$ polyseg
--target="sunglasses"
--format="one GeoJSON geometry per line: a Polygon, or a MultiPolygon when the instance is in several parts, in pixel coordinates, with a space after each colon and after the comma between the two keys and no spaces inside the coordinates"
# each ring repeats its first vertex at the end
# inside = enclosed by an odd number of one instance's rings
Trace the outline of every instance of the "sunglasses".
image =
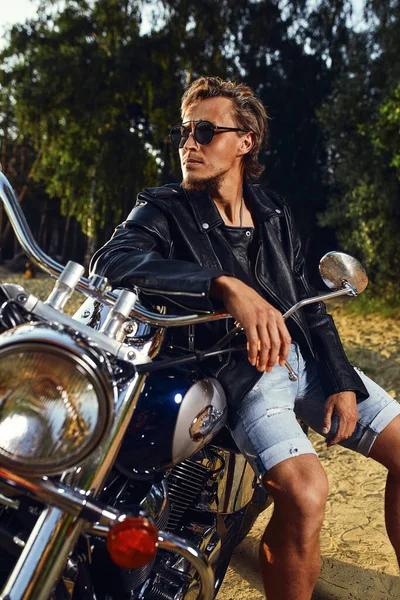
{"type": "MultiPolygon", "coordinates": [[[[217,126],[206,120],[201,120],[196,122],[193,131],[193,135],[196,142],[202,145],[210,144],[216,132],[239,131],[245,132],[246,130],[238,128],[225,127],[217,126]]],[[[171,143],[174,149],[183,148],[190,135],[191,131],[183,124],[172,127],[169,134],[171,143]]],[[[185,123],[191,122],[189,120],[185,123]]]]}

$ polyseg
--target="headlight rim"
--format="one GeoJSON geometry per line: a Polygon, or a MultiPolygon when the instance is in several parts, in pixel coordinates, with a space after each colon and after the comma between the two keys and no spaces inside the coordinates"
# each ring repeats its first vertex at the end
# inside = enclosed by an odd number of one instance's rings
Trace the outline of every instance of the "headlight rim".
{"type": "Polygon", "coordinates": [[[77,452],[46,463],[35,464],[35,459],[24,460],[7,457],[0,447],[0,465],[19,474],[37,477],[59,475],[80,465],[92,454],[105,438],[110,427],[113,404],[113,387],[107,360],[102,352],[93,345],[87,339],[80,336],[73,336],[73,331],[69,328],[55,324],[45,323],[39,327],[23,325],[0,336],[0,360],[6,355],[14,352],[39,351],[50,351],[57,354],[72,363],[90,382],[93,386],[99,406],[97,422],[91,434],[91,439],[77,452]]]}

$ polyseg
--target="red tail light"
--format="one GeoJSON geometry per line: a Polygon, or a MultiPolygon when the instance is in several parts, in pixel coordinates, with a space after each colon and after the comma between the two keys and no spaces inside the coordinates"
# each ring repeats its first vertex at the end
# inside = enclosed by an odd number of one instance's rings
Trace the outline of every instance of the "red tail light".
{"type": "Polygon", "coordinates": [[[112,560],[121,567],[128,568],[138,568],[150,562],[155,556],[157,549],[158,532],[155,526],[147,519],[139,517],[129,517],[110,528],[107,538],[106,546],[112,560]]]}

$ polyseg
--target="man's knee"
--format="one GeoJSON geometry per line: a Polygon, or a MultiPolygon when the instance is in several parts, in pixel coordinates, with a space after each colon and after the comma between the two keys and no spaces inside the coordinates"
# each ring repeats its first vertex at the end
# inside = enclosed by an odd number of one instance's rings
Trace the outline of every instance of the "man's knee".
{"type": "Polygon", "coordinates": [[[263,479],[264,484],[273,497],[276,511],[283,515],[285,519],[298,521],[311,521],[318,527],[322,526],[328,493],[328,483],[326,475],[317,458],[313,455],[303,455],[283,462],[272,469],[263,479]]]}
{"type": "Polygon", "coordinates": [[[400,415],[398,415],[388,424],[378,436],[370,452],[369,457],[375,460],[387,468],[392,475],[400,480],[400,415]]]}

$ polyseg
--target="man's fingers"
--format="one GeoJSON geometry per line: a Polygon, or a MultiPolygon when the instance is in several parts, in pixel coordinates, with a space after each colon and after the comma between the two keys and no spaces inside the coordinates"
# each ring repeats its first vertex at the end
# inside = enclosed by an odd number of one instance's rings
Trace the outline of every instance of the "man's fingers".
{"type": "Polygon", "coordinates": [[[270,352],[266,362],[266,369],[270,372],[277,362],[281,345],[280,334],[275,320],[274,322],[269,322],[267,327],[271,346],[270,347],[270,352]]]}
{"type": "Polygon", "coordinates": [[[355,392],[345,391],[343,392],[339,392],[329,397],[325,406],[325,418],[322,433],[329,434],[328,425],[330,429],[332,414],[334,413],[338,420],[338,427],[335,435],[327,440],[327,445],[332,446],[346,439],[350,438],[356,428],[358,415],[355,392]]]}
{"type": "Polygon", "coordinates": [[[345,434],[346,430],[346,428],[345,424],[340,425],[340,423],[338,429],[334,437],[330,438],[327,442],[328,447],[332,446],[338,443],[344,439],[347,439],[348,436],[345,434]]]}
{"type": "Polygon", "coordinates": [[[231,310],[231,312],[242,324],[246,334],[247,338],[248,359],[251,364],[256,366],[259,371],[264,371],[271,372],[273,367],[276,365],[279,357],[279,363],[283,366],[289,354],[291,338],[281,315],[277,310],[267,303],[263,301],[261,306],[255,306],[251,312],[247,310],[244,316],[236,314],[231,310]]]}
{"type": "Polygon", "coordinates": [[[344,420],[344,417],[339,416],[339,426],[337,431],[334,437],[328,440],[327,445],[332,446],[346,439],[350,438],[353,433],[355,429],[356,422],[353,421],[353,419],[349,420],[344,420]]]}
{"type": "Polygon", "coordinates": [[[356,421],[353,419],[346,418],[344,415],[338,415],[339,422],[338,429],[333,437],[328,440],[327,443],[328,447],[332,446],[338,443],[351,437],[355,429],[356,421]]]}
{"type": "Polygon", "coordinates": [[[257,329],[259,340],[258,358],[257,363],[257,367],[259,371],[265,371],[268,363],[271,350],[271,341],[268,329],[266,324],[262,324],[257,327],[257,329]]]}
{"type": "Polygon", "coordinates": [[[245,330],[246,335],[247,339],[248,357],[249,361],[254,367],[256,364],[258,353],[259,338],[258,335],[257,330],[254,326],[253,328],[245,330]]]}
{"type": "Polygon", "coordinates": [[[331,428],[331,422],[333,410],[333,405],[328,401],[325,406],[324,425],[323,423],[322,433],[324,434],[328,434],[331,428]]]}

